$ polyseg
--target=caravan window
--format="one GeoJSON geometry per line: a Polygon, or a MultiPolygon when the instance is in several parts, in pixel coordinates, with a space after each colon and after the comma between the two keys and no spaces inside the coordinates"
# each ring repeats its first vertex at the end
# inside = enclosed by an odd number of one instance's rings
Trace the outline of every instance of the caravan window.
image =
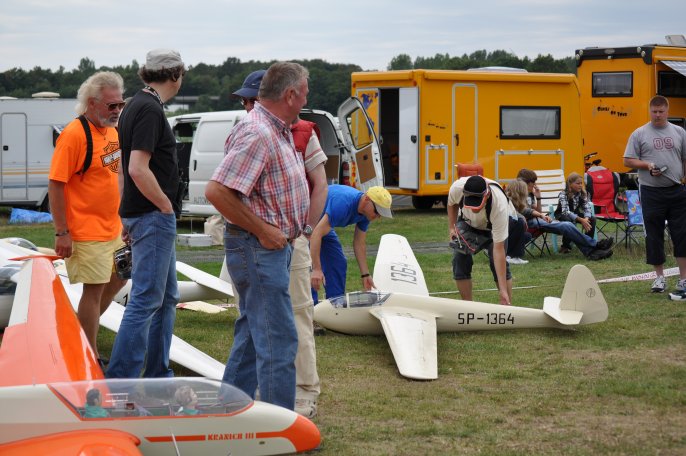
{"type": "Polygon", "coordinates": [[[510,106],[501,106],[500,111],[500,133],[501,139],[560,139],[560,115],[561,111],[560,107],[532,107],[510,106]]]}
{"type": "Polygon", "coordinates": [[[658,87],[657,94],[667,97],[686,97],[686,76],[676,72],[670,71],[660,71],[658,74],[658,87]]]}
{"type": "Polygon", "coordinates": [[[631,97],[633,94],[633,76],[632,72],[594,72],[592,76],[592,97],[607,97],[611,96],[620,97],[631,97]]]}

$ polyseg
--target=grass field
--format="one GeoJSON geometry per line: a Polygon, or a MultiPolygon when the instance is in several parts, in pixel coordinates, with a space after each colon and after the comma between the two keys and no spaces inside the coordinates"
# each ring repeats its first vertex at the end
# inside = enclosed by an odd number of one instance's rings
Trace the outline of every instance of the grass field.
{"type": "MultiPolygon", "coordinates": [[[[533,330],[440,334],[438,340],[439,379],[428,382],[411,381],[399,376],[385,337],[354,337],[331,333],[317,338],[318,366],[323,388],[315,421],[324,437],[319,455],[552,455],[686,455],[686,305],[649,292],[649,281],[600,285],[610,308],[608,321],[573,331],[533,330]]],[[[616,247],[613,258],[600,262],[586,262],[578,252],[532,259],[528,265],[512,266],[515,287],[533,286],[538,288],[514,290],[514,305],[541,308],[544,296],[559,296],[569,267],[579,262],[587,265],[598,279],[648,271],[642,247],[616,247]]],[[[176,334],[223,362],[232,344],[234,310],[213,315],[184,311],[177,312],[176,334]]],[[[398,211],[394,219],[372,224],[368,237],[370,245],[377,244],[382,234],[389,232],[405,235],[410,242],[446,242],[446,212],[436,209],[430,212],[398,211]]],[[[417,255],[431,292],[455,291],[450,269],[450,251],[417,255]]],[[[13,227],[0,220],[0,237],[21,236],[43,245],[53,242],[52,226],[13,227]]],[[[476,259],[474,289],[480,290],[494,287],[484,255],[476,259]]],[[[361,288],[355,259],[349,259],[349,291],[361,288]]],[[[98,344],[103,355],[110,351],[114,335],[103,329],[98,344]]],[[[475,291],[477,301],[498,302],[494,291],[475,291]]],[[[202,263],[195,266],[217,274],[220,263],[202,263]]],[[[349,245],[352,231],[344,229],[340,236],[349,245]]],[[[176,375],[192,375],[181,367],[175,366],[176,375]]],[[[674,258],[668,258],[667,268],[675,265],[674,258]]],[[[179,231],[190,230],[183,223],[179,231]]]]}

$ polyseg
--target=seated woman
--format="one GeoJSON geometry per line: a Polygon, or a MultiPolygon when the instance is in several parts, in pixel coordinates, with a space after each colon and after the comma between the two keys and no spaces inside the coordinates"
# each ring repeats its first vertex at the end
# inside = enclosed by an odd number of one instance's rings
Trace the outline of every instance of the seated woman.
{"type": "MultiPolygon", "coordinates": [[[[572,172],[567,178],[565,190],[558,195],[558,205],[554,216],[558,220],[581,224],[585,234],[590,237],[594,237],[596,222],[593,205],[584,189],[582,176],[578,173],[572,172]]],[[[560,253],[569,253],[571,250],[571,245],[572,241],[567,237],[563,237],[560,253]]]]}
{"type": "Polygon", "coordinates": [[[100,389],[94,388],[88,391],[86,397],[86,403],[84,417],[87,418],[102,418],[109,417],[109,413],[101,406],[102,400],[100,389]]]}
{"type": "Polygon", "coordinates": [[[176,401],[181,407],[177,414],[178,415],[196,415],[200,412],[196,408],[198,401],[197,396],[193,389],[189,386],[182,386],[177,389],[174,396],[176,401]]]}
{"type": "Polygon", "coordinates": [[[510,220],[506,257],[506,261],[511,264],[525,264],[529,262],[524,258],[526,246],[533,236],[527,230],[527,226],[525,218],[522,213],[526,207],[527,186],[523,181],[518,179],[507,185],[506,193],[510,200],[516,211],[515,216],[511,215],[510,220]]]}

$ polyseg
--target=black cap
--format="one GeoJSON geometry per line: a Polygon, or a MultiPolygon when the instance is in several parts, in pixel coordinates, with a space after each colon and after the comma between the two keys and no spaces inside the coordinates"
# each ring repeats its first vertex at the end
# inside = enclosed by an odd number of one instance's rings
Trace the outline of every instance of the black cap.
{"type": "Polygon", "coordinates": [[[480,206],[484,198],[488,193],[488,187],[484,177],[476,175],[478,176],[471,176],[467,179],[463,188],[464,200],[464,206],[476,208],[480,206]]]}

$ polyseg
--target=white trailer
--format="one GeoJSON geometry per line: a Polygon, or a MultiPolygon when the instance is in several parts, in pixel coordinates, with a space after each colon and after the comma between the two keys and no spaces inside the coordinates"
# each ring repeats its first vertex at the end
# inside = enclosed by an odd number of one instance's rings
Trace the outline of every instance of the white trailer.
{"type": "Polygon", "coordinates": [[[54,148],[55,140],[65,125],[75,118],[76,99],[44,98],[21,99],[0,97],[0,205],[37,207],[46,212],[49,208],[47,191],[49,170],[54,148]]]}

